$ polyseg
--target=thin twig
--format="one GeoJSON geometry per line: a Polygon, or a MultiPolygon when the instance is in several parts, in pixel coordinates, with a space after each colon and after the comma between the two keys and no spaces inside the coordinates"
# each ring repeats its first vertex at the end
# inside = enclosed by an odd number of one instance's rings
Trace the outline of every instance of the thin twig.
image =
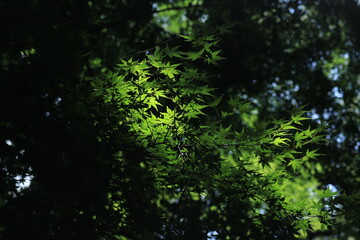
{"type": "Polygon", "coordinates": [[[175,7],[171,7],[162,9],[158,9],[157,11],[157,9],[152,12],[157,13],[168,11],[175,10],[182,10],[191,8],[202,7],[206,7],[203,5],[187,5],[189,6],[184,6],[180,7],[180,6],[175,7]]]}
{"type": "Polygon", "coordinates": [[[133,54],[128,55],[120,57],[120,58],[124,59],[125,58],[132,57],[140,54],[145,53],[149,51],[153,50],[158,46],[160,46],[164,44],[175,40],[181,38],[181,36],[177,36],[172,38],[171,38],[157,44],[153,47],[142,50],[139,51],[133,54]]]}

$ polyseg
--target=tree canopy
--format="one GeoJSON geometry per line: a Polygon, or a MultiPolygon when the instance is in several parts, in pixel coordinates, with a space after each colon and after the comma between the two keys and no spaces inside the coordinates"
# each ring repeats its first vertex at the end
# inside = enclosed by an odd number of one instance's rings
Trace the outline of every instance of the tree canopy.
{"type": "Polygon", "coordinates": [[[28,238],[41,239],[212,239],[360,239],[359,149],[360,145],[359,77],[360,57],[360,6],[356,0],[251,0],[238,1],[234,0],[84,1],[62,1],[28,0],[19,2],[7,0],[0,2],[0,28],[4,33],[0,38],[0,112],[0,238],[12,240],[28,238]]]}

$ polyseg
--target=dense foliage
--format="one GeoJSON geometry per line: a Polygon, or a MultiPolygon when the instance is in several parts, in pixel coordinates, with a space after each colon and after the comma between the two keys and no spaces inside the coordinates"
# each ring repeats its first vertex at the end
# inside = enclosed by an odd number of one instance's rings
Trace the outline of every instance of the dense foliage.
{"type": "Polygon", "coordinates": [[[0,39],[1,53],[0,112],[0,239],[7,239],[260,239],[319,239],[323,236],[344,239],[360,237],[359,218],[355,213],[359,207],[359,119],[358,99],[359,33],[357,29],[360,8],[355,1],[299,1],[293,0],[229,1],[78,1],[68,0],[54,5],[53,1],[24,1],[17,3],[11,0],[0,3],[1,29],[6,33],[0,39]]]}

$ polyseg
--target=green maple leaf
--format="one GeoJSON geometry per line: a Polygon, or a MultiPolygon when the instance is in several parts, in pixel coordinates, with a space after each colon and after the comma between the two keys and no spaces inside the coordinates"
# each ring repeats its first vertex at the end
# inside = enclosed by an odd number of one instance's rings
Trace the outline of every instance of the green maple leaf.
{"type": "Polygon", "coordinates": [[[180,47],[178,46],[177,46],[173,48],[166,47],[164,50],[167,55],[171,58],[173,57],[177,57],[179,58],[183,56],[181,56],[182,52],[181,51],[177,51],[177,49],[180,47]]]}
{"type": "Polygon", "coordinates": [[[197,52],[190,52],[184,53],[188,56],[184,58],[188,60],[194,61],[200,58],[204,51],[204,49],[201,50],[197,52]]]}

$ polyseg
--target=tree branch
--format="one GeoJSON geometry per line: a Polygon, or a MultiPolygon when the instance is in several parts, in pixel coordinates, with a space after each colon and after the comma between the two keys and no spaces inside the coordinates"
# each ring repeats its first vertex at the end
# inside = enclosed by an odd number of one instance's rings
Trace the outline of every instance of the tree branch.
{"type": "Polygon", "coordinates": [[[152,12],[157,13],[168,11],[175,10],[182,10],[187,9],[200,7],[204,7],[204,5],[193,5],[189,4],[191,5],[180,7],[181,6],[175,7],[171,7],[163,9],[156,10],[156,9],[152,12]]]}

